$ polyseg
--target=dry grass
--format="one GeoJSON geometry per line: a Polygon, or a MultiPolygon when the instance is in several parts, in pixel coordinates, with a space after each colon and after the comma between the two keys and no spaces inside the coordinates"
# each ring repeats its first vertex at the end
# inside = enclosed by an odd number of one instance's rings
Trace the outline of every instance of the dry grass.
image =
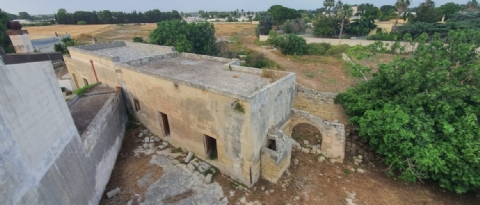
{"type": "Polygon", "coordinates": [[[216,37],[225,36],[234,36],[241,33],[252,33],[252,35],[254,30],[256,26],[257,25],[249,24],[214,24],[216,30],[215,35],[216,37]]]}
{"type": "Polygon", "coordinates": [[[67,33],[71,34],[73,38],[77,38],[82,34],[87,34],[95,36],[97,34],[102,33],[100,32],[110,29],[108,28],[116,25],[105,24],[103,25],[61,25],[43,26],[27,27],[24,29],[28,30],[29,34],[31,40],[51,37],[55,37],[55,31],[58,35],[62,35],[67,33]]]}

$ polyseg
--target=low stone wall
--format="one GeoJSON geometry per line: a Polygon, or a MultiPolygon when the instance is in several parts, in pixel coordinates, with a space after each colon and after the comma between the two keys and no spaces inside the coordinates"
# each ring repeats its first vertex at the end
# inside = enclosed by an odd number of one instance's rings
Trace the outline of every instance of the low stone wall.
{"type": "Polygon", "coordinates": [[[336,159],[339,162],[343,162],[345,155],[345,145],[346,139],[345,132],[345,128],[344,124],[339,123],[335,122],[329,122],[319,117],[311,115],[311,114],[305,111],[293,109],[292,110],[289,122],[282,128],[286,134],[291,135],[293,128],[298,124],[303,123],[307,123],[312,125],[318,129],[322,135],[321,153],[327,157],[336,159]]]}
{"type": "Polygon", "coordinates": [[[345,111],[342,105],[336,104],[334,103],[334,99],[338,93],[321,92],[298,84],[296,84],[296,93],[293,108],[306,111],[315,116],[320,117],[328,121],[333,121],[338,120],[338,122],[348,125],[349,121],[348,122],[349,117],[345,113],[345,111]]]}

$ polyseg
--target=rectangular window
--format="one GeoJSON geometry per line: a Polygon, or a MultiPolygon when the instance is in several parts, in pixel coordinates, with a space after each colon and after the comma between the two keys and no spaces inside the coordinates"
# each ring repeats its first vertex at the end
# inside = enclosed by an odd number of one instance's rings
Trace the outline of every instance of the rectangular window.
{"type": "Polygon", "coordinates": [[[141,110],[140,105],[138,100],[134,98],[133,101],[134,101],[135,111],[137,111],[137,112],[141,110]]]}
{"type": "Polygon", "coordinates": [[[167,114],[160,112],[159,113],[159,120],[161,124],[159,125],[163,126],[165,136],[171,135],[170,134],[170,129],[169,125],[168,118],[167,114]]]}
{"type": "Polygon", "coordinates": [[[84,86],[85,86],[89,85],[87,79],[83,78],[84,86]]]}
{"type": "Polygon", "coordinates": [[[205,135],[206,153],[206,157],[211,160],[214,160],[218,158],[217,150],[217,146],[216,139],[211,137],[207,135],[205,135]]]}

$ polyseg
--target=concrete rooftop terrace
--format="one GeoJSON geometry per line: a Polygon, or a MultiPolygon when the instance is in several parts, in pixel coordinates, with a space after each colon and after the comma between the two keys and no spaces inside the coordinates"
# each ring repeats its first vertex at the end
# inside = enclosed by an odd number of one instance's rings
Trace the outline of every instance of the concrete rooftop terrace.
{"type": "Polygon", "coordinates": [[[72,102],[73,103],[69,103],[69,108],[76,127],[80,135],[84,132],[104,105],[109,98],[113,95],[115,89],[107,86],[103,84],[99,84],[92,88],[82,97],[78,96],[79,97],[72,102]]]}
{"type": "Polygon", "coordinates": [[[255,92],[270,84],[272,80],[269,78],[262,78],[262,69],[242,67],[238,59],[230,59],[208,56],[186,53],[176,53],[173,47],[160,46],[148,44],[125,42],[115,42],[108,44],[98,44],[74,47],[72,50],[92,55],[111,59],[112,61],[120,64],[120,68],[124,68],[167,80],[178,83],[205,90],[211,90],[218,93],[241,98],[246,99],[250,98],[255,92]]]}

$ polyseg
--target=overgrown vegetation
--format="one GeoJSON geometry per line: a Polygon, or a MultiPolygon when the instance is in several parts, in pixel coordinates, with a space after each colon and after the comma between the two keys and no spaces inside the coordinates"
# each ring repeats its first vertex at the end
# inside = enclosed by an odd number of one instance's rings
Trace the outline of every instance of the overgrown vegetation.
{"type": "Polygon", "coordinates": [[[169,21],[164,21],[157,23],[157,28],[151,32],[149,36],[150,40],[150,43],[159,45],[170,46],[174,46],[178,52],[186,52],[207,55],[217,55],[218,53],[215,35],[215,29],[213,24],[209,23],[196,23],[188,24],[187,22],[178,20],[171,20],[169,21]]]}
{"type": "Polygon", "coordinates": [[[339,54],[347,52],[349,45],[341,45],[333,46],[327,43],[315,43],[307,44],[304,38],[292,34],[286,35],[280,35],[275,31],[271,30],[267,42],[279,48],[284,55],[327,55],[338,56],[339,54]]]}
{"type": "Polygon", "coordinates": [[[241,113],[245,113],[245,110],[243,106],[240,101],[236,101],[234,106],[234,110],[241,113]]]}
{"type": "Polygon", "coordinates": [[[479,127],[480,109],[480,69],[479,58],[477,50],[480,46],[480,35],[478,31],[469,30],[465,31],[451,31],[445,38],[438,34],[431,36],[423,34],[416,39],[418,45],[412,56],[397,56],[392,63],[379,64],[378,73],[373,74],[373,78],[337,96],[334,102],[343,104],[351,122],[358,131],[359,135],[367,139],[375,152],[385,158],[385,162],[389,167],[388,175],[399,174],[401,179],[408,182],[413,182],[429,179],[437,181],[441,187],[460,193],[480,189],[480,131],[479,127]]]}
{"type": "Polygon", "coordinates": [[[86,92],[88,92],[90,89],[91,88],[97,85],[97,83],[95,84],[85,85],[85,86],[74,91],[72,92],[75,94],[79,96],[84,96],[86,92]]]}
{"type": "Polygon", "coordinates": [[[84,21],[79,21],[78,20],[77,25],[85,25],[88,24],[84,21]]]}
{"type": "Polygon", "coordinates": [[[133,42],[141,43],[145,43],[144,39],[142,38],[144,37],[140,37],[137,36],[133,37],[133,40],[132,38],[133,42]]]}
{"type": "Polygon", "coordinates": [[[157,9],[141,12],[134,11],[129,13],[123,12],[118,12],[106,10],[88,12],[90,11],[76,11],[72,13],[67,12],[64,8],[60,8],[55,15],[55,20],[60,24],[78,24],[81,20],[87,24],[109,24],[132,23],[155,23],[167,20],[181,19],[180,14],[175,10],[168,12],[162,12],[157,9]]]}
{"type": "Polygon", "coordinates": [[[259,17],[259,24],[258,24],[256,29],[255,30],[257,37],[260,35],[268,35],[270,30],[272,29],[274,23],[274,19],[271,13],[267,12],[268,13],[260,14],[259,17]]]}
{"type": "Polygon", "coordinates": [[[0,47],[1,45],[4,49],[6,53],[13,53],[15,52],[9,37],[6,33],[7,29],[7,24],[9,20],[9,16],[7,13],[0,10],[0,47]]]}
{"type": "Polygon", "coordinates": [[[70,37],[66,37],[61,40],[63,42],[61,43],[54,44],[54,48],[55,52],[59,52],[63,54],[69,54],[67,47],[72,46],[76,46],[77,44],[77,42],[71,38],[70,37]]]}
{"type": "Polygon", "coordinates": [[[301,34],[305,33],[306,27],[305,20],[301,19],[295,19],[291,20],[286,20],[280,27],[281,30],[288,34],[301,34]]]}

